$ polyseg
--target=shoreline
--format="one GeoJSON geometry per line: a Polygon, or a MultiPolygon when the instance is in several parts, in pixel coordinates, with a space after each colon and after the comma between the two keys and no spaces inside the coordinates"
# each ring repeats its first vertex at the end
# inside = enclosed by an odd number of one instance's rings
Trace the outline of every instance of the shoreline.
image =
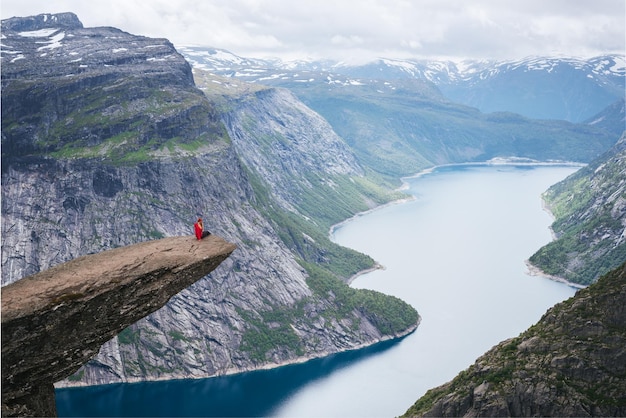
{"type": "MultiPolygon", "coordinates": [[[[529,259],[524,261],[528,269],[528,275],[542,277],[554,281],[565,284],[571,287],[579,290],[585,288],[587,286],[572,282],[562,277],[549,274],[545,272],[540,268],[531,263],[529,259]]],[[[553,213],[550,207],[546,201],[544,197],[545,191],[541,196],[542,210],[548,214],[551,218],[553,222],[556,218],[553,213]]],[[[555,241],[558,237],[553,229],[551,224],[548,228],[551,234],[552,241],[555,241]]]]}
{"type": "Polygon", "coordinates": [[[421,323],[422,318],[418,315],[417,322],[409,327],[405,330],[394,335],[384,335],[377,339],[369,343],[364,343],[344,350],[316,355],[309,357],[304,356],[296,357],[290,360],[272,364],[268,363],[259,367],[247,369],[228,369],[218,374],[210,375],[184,376],[164,376],[147,379],[134,377],[120,381],[104,383],[87,384],[82,382],[71,382],[66,379],[53,383],[54,389],[76,389],[102,387],[112,385],[127,385],[156,382],[210,379],[231,376],[258,371],[269,370],[300,364],[334,355],[370,348],[382,343],[395,341],[398,342],[416,331],[421,323]]]}
{"type": "MultiPolygon", "coordinates": [[[[329,238],[332,242],[336,243],[333,237],[336,230],[349,223],[361,217],[376,211],[393,205],[405,203],[415,200],[414,196],[403,198],[385,203],[355,214],[349,218],[331,226],[328,233],[329,238]]],[[[399,188],[395,190],[402,190],[404,184],[399,188]]]]}
{"type": "MultiPolygon", "coordinates": [[[[584,167],[586,164],[569,161],[539,161],[523,158],[510,157],[508,158],[495,158],[482,162],[452,163],[432,166],[424,169],[412,175],[399,178],[403,184],[394,191],[401,191],[409,189],[409,185],[406,179],[414,179],[432,173],[441,168],[451,167],[480,166],[551,166],[584,167]]],[[[407,196],[409,197],[394,200],[355,214],[349,218],[331,226],[328,233],[329,238],[333,243],[337,244],[334,235],[336,230],[357,219],[378,210],[383,209],[392,205],[401,204],[416,200],[416,196],[407,196]]],[[[541,276],[551,280],[563,283],[576,288],[584,288],[585,286],[570,282],[562,278],[549,275],[538,268],[532,265],[526,260],[530,276],[541,276]]],[[[374,265],[358,272],[352,275],[346,282],[349,285],[359,277],[377,270],[385,270],[384,266],[374,259],[374,265]]],[[[541,196],[542,207],[554,220],[554,216],[541,196]]],[[[549,228],[552,236],[552,240],[556,240],[556,235],[550,225],[549,228]]]]}
{"type": "Polygon", "coordinates": [[[363,275],[379,270],[386,270],[386,267],[381,264],[377,262],[375,262],[374,266],[370,268],[362,270],[358,272],[353,275],[347,280],[346,284],[350,285],[354,280],[363,275]]]}
{"type": "Polygon", "coordinates": [[[587,286],[575,283],[567,280],[561,277],[552,275],[546,273],[538,267],[532,264],[529,260],[525,260],[525,264],[528,269],[528,275],[535,277],[540,277],[557,282],[567,285],[578,290],[586,288],[587,286]]]}

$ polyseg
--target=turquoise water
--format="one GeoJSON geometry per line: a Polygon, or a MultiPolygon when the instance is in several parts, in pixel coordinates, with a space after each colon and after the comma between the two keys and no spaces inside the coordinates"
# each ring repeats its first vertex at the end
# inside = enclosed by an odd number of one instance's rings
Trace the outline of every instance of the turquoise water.
{"type": "Polygon", "coordinates": [[[400,415],[428,389],[448,381],[491,347],[504,339],[515,336],[537,321],[548,308],[574,294],[576,290],[563,284],[527,274],[526,259],[541,246],[550,241],[550,216],[542,208],[540,194],[550,186],[574,172],[577,168],[561,166],[457,166],[443,168],[407,181],[415,200],[382,208],[355,218],[336,229],[332,237],[339,243],[369,254],[386,268],[358,277],[351,285],[396,295],[416,307],[422,317],[422,323],[416,332],[399,341],[386,343],[366,349],[278,369],[210,379],[155,382],[57,390],[57,408],[60,416],[228,416],[391,417],[400,415]]]}

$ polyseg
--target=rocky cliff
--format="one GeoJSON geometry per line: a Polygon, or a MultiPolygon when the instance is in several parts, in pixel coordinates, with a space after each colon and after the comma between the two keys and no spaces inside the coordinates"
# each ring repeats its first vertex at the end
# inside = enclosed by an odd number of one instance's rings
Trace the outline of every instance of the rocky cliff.
{"type": "Polygon", "coordinates": [[[502,342],[477,360],[475,364],[461,373],[452,381],[429,391],[406,412],[405,417],[425,416],[625,416],[626,410],[626,263],[590,286],[577,292],[575,296],[551,308],[538,323],[519,336],[502,342]]]}
{"type": "Polygon", "coordinates": [[[199,241],[193,236],[175,237],[141,243],[81,257],[25,278],[2,288],[2,416],[56,416],[53,383],[69,376],[99,351],[101,345],[131,324],[162,307],[171,297],[211,272],[235,250],[235,246],[213,235],[199,241]]]}
{"type": "Polygon", "coordinates": [[[61,385],[93,384],[154,379],[204,377],[274,366],[360,347],[413,331],[419,322],[415,310],[397,299],[350,289],[339,280],[373,264],[367,257],[330,244],[327,226],[391,197],[376,190],[337,135],[318,116],[289,95],[276,90],[214,99],[221,86],[215,82],[211,91],[197,89],[190,67],[167,40],[139,37],[111,28],[83,28],[75,17],[45,15],[37,18],[3,20],[2,78],[2,279],[5,284],[85,254],[158,238],[191,234],[193,221],[201,214],[207,229],[236,244],[239,249],[218,270],[172,298],[166,306],[122,331],[119,336],[104,344],[97,357],[61,385]],[[392,324],[372,306],[389,306],[400,312],[401,324],[392,324]],[[318,165],[317,151],[324,149],[336,155],[331,165],[318,165]],[[248,109],[246,116],[237,118],[232,114],[239,109],[248,109]],[[259,128],[258,120],[266,120],[270,127],[259,128]],[[306,148],[315,142],[321,145],[311,151],[306,148]]]}

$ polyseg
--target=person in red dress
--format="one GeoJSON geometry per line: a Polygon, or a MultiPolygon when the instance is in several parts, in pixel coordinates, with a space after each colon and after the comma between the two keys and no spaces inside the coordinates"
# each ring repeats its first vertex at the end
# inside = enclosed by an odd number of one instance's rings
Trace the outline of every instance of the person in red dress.
{"type": "Polygon", "coordinates": [[[194,225],[195,237],[196,235],[197,240],[201,240],[203,237],[203,232],[204,230],[202,218],[198,218],[197,222],[194,225]]]}

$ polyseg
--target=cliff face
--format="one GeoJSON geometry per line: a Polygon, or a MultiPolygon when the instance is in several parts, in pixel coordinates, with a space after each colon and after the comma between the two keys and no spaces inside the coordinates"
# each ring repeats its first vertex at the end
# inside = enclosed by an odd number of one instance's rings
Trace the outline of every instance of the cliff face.
{"type": "Polygon", "coordinates": [[[146,242],[81,257],[25,278],[2,288],[2,416],[55,416],[54,390],[53,383],[69,376],[99,351],[101,345],[131,324],[162,307],[171,297],[211,272],[234,251],[235,246],[215,236],[210,236],[198,242],[193,235],[146,242]]]}
{"type": "MultiPolygon", "coordinates": [[[[253,112],[224,126],[234,102],[212,102],[195,86],[190,67],[167,41],[134,36],[111,28],[86,29],[77,24],[55,26],[56,19],[49,15],[45,18],[14,20],[3,26],[2,75],[2,283],[6,284],[79,256],[152,239],[191,234],[193,221],[201,214],[208,230],[236,244],[238,249],[217,271],[181,292],[163,307],[104,344],[98,355],[76,374],[60,385],[95,384],[153,379],[204,377],[283,364],[356,348],[410,332],[418,325],[416,311],[392,299],[408,312],[406,325],[381,331],[381,319],[364,309],[347,309],[332,291],[309,287],[309,273],[299,264],[304,254],[309,262],[345,262],[344,252],[329,253],[320,243],[328,239],[326,222],[336,222],[377,202],[355,187],[346,199],[338,182],[362,184],[361,170],[331,128],[293,98],[273,90],[244,100],[256,101],[253,112]],[[315,224],[311,208],[303,210],[302,196],[327,208],[340,207],[333,217],[316,226],[321,232],[286,229],[292,218],[315,224]],[[261,144],[248,128],[270,108],[275,112],[271,124],[281,131],[263,130],[263,137],[275,140],[261,144]],[[332,166],[316,167],[318,149],[337,154],[332,166]],[[296,143],[305,141],[322,145],[312,152],[296,143]],[[256,155],[257,160],[273,163],[266,172],[251,159],[256,155]],[[286,245],[287,238],[299,243],[299,248],[286,245]],[[291,137],[285,127],[299,129],[291,137]],[[257,344],[268,336],[273,344],[257,344]],[[283,109],[294,104],[300,112],[283,109]]],[[[345,270],[346,277],[368,264],[361,260],[345,270]]]]}
{"type": "Polygon", "coordinates": [[[575,296],[551,308],[538,323],[518,337],[502,342],[477,360],[475,364],[447,384],[429,391],[406,412],[406,416],[626,416],[626,300],[626,263],[590,286],[577,292],[575,296]]]}
{"type": "MultiPolygon", "coordinates": [[[[323,118],[309,109],[286,89],[265,88],[252,93],[233,95],[230,109],[224,116],[225,125],[245,165],[258,174],[269,187],[277,203],[289,210],[297,210],[293,203],[293,196],[304,194],[306,190],[316,186],[314,178],[342,175],[363,177],[364,171],[358,163],[346,144],[338,137],[323,118]],[[272,152],[259,152],[259,148],[267,148],[272,152]]],[[[203,87],[211,80],[211,75],[196,70],[196,79],[200,78],[203,87]]],[[[235,80],[229,80],[230,84],[236,84],[235,80]]],[[[210,91],[206,93],[211,97],[210,91]]]]}

